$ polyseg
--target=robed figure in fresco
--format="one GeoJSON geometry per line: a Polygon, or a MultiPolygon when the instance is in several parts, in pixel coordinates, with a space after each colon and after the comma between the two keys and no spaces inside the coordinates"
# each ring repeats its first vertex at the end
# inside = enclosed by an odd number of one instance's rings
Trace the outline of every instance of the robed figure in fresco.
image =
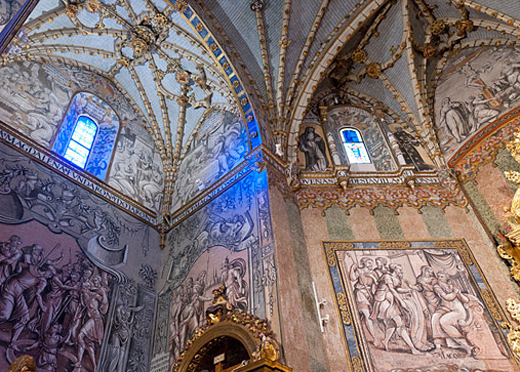
{"type": "Polygon", "coordinates": [[[411,250],[406,253],[402,252],[385,255],[376,255],[368,251],[350,252],[346,254],[347,260],[345,275],[350,283],[352,297],[358,312],[361,329],[376,366],[375,371],[387,371],[388,367],[382,360],[391,360],[395,366],[410,368],[431,365],[438,362],[459,364],[465,366],[476,365],[486,360],[508,359],[497,331],[493,331],[485,312],[485,308],[469,280],[467,273],[463,271],[460,258],[454,252],[435,250],[411,250]]]}
{"type": "Polygon", "coordinates": [[[432,166],[425,163],[419,152],[416,147],[420,145],[420,142],[417,140],[410,134],[405,132],[400,126],[394,134],[397,140],[402,153],[405,160],[407,164],[413,164],[418,171],[432,170],[434,168],[432,166]]]}
{"type": "Polygon", "coordinates": [[[310,126],[305,129],[304,133],[299,136],[298,147],[304,153],[306,162],[305,169],[314,172],[321,171],[325,171],[329,165],[326,155],[325,142],[315,131],[315,127],[310,126]]]}

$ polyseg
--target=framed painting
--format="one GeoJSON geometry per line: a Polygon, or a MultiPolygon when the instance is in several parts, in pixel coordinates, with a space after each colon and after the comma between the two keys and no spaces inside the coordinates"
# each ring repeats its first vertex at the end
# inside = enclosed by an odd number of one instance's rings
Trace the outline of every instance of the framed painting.
{"type": "Polygon", "coordinates": [[[496,299],[464,240],[438,240],[434,241],[367,241],[323,242],[326,257],[339,315],[342,322],[346,350],[353,371],[387,372],[426,371],[509,371],[517,369],[518,365],[506,341],[502,324],[506,318],[496,299]]]}

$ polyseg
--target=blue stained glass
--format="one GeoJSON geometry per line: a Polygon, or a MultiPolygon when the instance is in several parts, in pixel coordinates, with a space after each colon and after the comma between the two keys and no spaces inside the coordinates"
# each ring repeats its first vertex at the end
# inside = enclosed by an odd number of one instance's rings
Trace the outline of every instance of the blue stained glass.
{"type": "Polygon", "coordinates": [[[341,131],[343,137],[344,147],[347,154],[348,159],[351,164],[367,164],[371,163],[369,156],[360,134],[358,130],[354,129],[346,128],[341,131]]]}
{"type": "Polygon", "coordinates": [[[362,141],[358,132],[354,130],[350,129],[344,129],[342,132],[344,138],[344,142],[348,143],[351,142],[359,143],[362,142],[362,141]]]}
{"type": "Polygon", "coordinates": [[[91,119],[85,116],[80,116],[77,121],[72,135],[66,150],[64,157],[79,167],[84,168],[88,159],[98,128],[95,122],[91,119]]]}

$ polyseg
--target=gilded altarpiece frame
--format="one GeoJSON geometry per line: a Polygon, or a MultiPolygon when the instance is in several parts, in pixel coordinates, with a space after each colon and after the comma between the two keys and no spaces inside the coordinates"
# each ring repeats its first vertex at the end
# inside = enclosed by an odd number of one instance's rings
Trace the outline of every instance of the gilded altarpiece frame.
{"type": "Polygon", "coordinates": [[[507,371],[518,370],[518,361],[514,358],[506,340],[504,326],[507,320],[465,240],[453,240],[409,241],[329,241],[323,242],[325,256],[335,297],[335,304],[341,324],[345,347],[351,370],[357,372],[460,371],[507,371]]]}

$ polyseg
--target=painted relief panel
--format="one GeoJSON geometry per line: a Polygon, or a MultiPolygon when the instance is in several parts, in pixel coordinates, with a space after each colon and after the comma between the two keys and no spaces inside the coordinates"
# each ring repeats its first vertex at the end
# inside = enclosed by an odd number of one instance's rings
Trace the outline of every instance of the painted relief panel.
{"type": "Polygon", "coordinates": [[[0,0],[0,33],[2,31],[21,8],[25,2],[24,0],[0,0]]]}
{"type": "MultiPolygon", "coordinates": [[[[111,159],[102,155],[100,163],[93,165],[92,171],[102,178],[110,170],[108,182],[119,191],[151,209],[159,210],[160,198],[156,189],[162,190],[162,165],[159,154],[150,135],[145,129],[145,120],[133,107],[123,94],[107,80],[93,73],[77,67],[51,63],[19,62],[0,67],[0,120],[6,123],[45,147],[49,148],[58,128],[65,118],[70,103],[73,108],[79,103],[78,110],[83,110],[83,105],[88,105],[89,111],[96,111],[102,122],[109,119],[112,123],[117,120],[121,128],[124,144],[120,146],[118,141],[112,164],[104,164],[111,159]],[[76,92],[92,92],[99,98],[96,105],[94,98],[89,101],[81,99],[83,95],[76,95],[78,101],[70,102],[76,92]],[[100,108],[106,104],[117,114],[104,116],[100,108]],[[144,173],[141,177],[136,177],[136,173],[132,172],[139,165],[144,173]],[[146,185],[138,185],[136,179],[143,179],[146,185]]],[[[106,147],[100,146],[99,151],[106,152],[106,147]]],[[[74,110],[69,110],[71,116],[74,110]]]]}
{"type": "Polygon", "coordinates": [[[324,243],[331,277],[342,320],[350,359],[353,365],[362,366],[363,370],[376,372],[430,370],[433,365],[436,371],[448,371],[459,369],[486,371],[512,371],[516,366],[503,335],[500,324],[505,318],[464,241],[460,240],[444,241],[342,242],[324,243]]]}
{"type": "Polygon", "coordinates": [[[252,171],[239,180],[222,194],[183,221],[169,233],[167,246],[168,252],[161,274],[163,285],[159,301],[165,305],[159,307],[157,318],[154,345],[154,359],[168,356],[169,365],[172,366],[197,327],[203,324],[206,308],[211,305],[212,296],[211,291],[221,284],[226,286],[228,299],[235,307],[254,314],[260,317],[271,319],[276,312],[276,273],[266,174],[252,171]],[[168,323],[168,336],[158,328],[168,323]],[[168,348],[166,348],[164,337],[168,338],[168,348]]]}
{"type": "Polygon", "coordinates": [[[158,245],[158,234],[147,225],[20,153],[0,143],[0,266],[0,370],[5,370],[16,357],[25,354],[34,355],[40,371],[63,371],[90,372],[110,370],[119,372],[148,370],[155,302],[155,292],[159,257],[148,252],[158,245]]]}
{"type": "Polygon", "coordinates": [[[246,154],[249,150],[248,136],[244,124],[240,118],[230,113],[218,110],[214,110],[208,114],[201,124],[196,133],[190,140],[186,154],[180,167],[173,195],[173,211],[177,210],[201,191],[215,182],[243,161],[246,154]]]}
{"type": "Polygon", "coordinates": [[[453,155],[466,139],[495,120],[501,115],[518,106],[518,101],[520,97],[520,53],[516,48],[502,47],[485,47],[464,50],[448,60],[446,65],[438,82],[435,94],[435,115],[438,133],[442,150],[449,156],[453,155]]]}
{"type": "Polygon", "coordinates": [[[360,131],[371,161],[376,171],[390,171],[396,169],[389,150],[385,142],[382,131],[376,121],[376,118],[361,108],[349,106],[333,109],[330,113],[329,111],[328,119],[325,125],[325,130],[331,134],[336,145],[342,164],[348,164],[347,154],[343,147],[343,139],[338,132],[345,127],[352,127],[360,131]]]}

